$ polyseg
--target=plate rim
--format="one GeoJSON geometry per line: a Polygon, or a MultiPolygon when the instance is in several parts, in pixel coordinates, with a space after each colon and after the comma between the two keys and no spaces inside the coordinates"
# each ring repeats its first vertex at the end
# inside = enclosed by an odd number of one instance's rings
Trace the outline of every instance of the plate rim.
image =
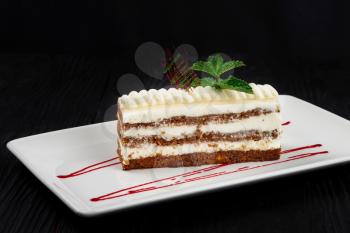
{"type": "MultiPolygon", "coordinates": [[[[84,201],[77,197],[70,197],[69,191],[60,186],[61,191],[57,189],[53,183],[48,182],[48,178],[43,175],[31,165],[30,159],[23,153],[16,150],[16,143],[32,137],[42,136],[46,134],[56,134],[64,131],[79,130],[80,128],[93,127],[102,124],[113,122],[117,120],[112,120],[93,124],[89,124],[80,126],[51,131],[43,133],[31,135],[14,139],[7,142],[6,146],[11,153],[38,179],[76,214],[83,217],[93,217],[99,215],[103,215],[127,209],[163,201],[197,195],[207,192],[212,192],[237,186],[249,184],[255,182],[273,179],[298,173],[307,172],[332,166],[343,163],[350,162],[350,156],[346,157],[340,157],[312,163],[300,165],[296,167],[290,167],[265,173],[257,174],[236,179],[230,180],[224,180],[218,183],[207,184],[200,186],[192,187],[182,190],[182,193],[171,192],[164,196],[160,196],[150,197],[146,200],[139,199],[136,203],[128,203],[123,205],[115,206],[111,205],[100,209],[97,211],[93,208],[85,204],[84,201]]],[[[316,105],[291,95],[280,95],[280,97],[298,100],[313,106],[320,110],[349,124],[349,120],[316,105]]]]}

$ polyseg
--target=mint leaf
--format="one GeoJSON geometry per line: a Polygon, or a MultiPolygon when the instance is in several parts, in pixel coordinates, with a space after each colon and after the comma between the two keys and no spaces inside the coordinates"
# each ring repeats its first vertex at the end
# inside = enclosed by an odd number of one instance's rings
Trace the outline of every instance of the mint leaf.
{"type": "Polygon", "coordinates": [[[210,67],[214,77],[217,78],[219,78],[221,76],[222,72],[222,67],[224,63],[224,60],[221,55],[215,55],[213,56],[209,56],[208,61],[210,67]]]}
{"type": "Polygon", "coordinates": [[[210,63],[203,61],[198,61],[192,65],[192,70],[204,72],[209,74],[214,77],[216,76],[215,71],[213,69],[212,65],[210,63]]]}
{"type": "Polygon", "coordinates": [[[190,87],[196,87],[201,85],[201,79],[200,78],[196,78],[192,80],[190,84],[190,87]]]}
{"type": "Polygon", "coordinates": [[[209,77],[205,78],[203,78],[195,80],[192,81],[191,85],[192,87],[203,86],[203,87],[207,86],[211,86],[213,87],[217,84],[217,80],[213,78],[209,77]]]}
{"type": "Polygon", "coordinates": [[[245,81],[237,78],[233,76],[229,76],[228,78],[224,80],[220,79],[217,84],[221,89],[227,89],[234,90],[247,93],[250,94],[254,94],[253,91],[252,87],[245,81]]]}
{"type": "Polygon", "coordinates": [[[237,78],[233,76],[230,76],[226,79],[216,79],[209,77],[198,79],[193,80],[191,84],[192,87],[203,86],[203,87],[208,86],[213,87],[217,89],[227,89],[234,90],[247,93],[250,94],[254,94],[252,89],[250,85],[245,81],[237,78]]]}
{"type": "Polygon", "coordinates": [[[206,78],[201,78],[200,81],[201,81],[200,84],[202,86],[213,86],[215,85],[217,81],[215,79],[208,77],[206,78]]]}
{"type": "Polygon", "coordinates": [[[222,74],[230,70],[240,67],[245,66],[244,62],[238,60],[235,60],[226,62],[222,65],[222,69],[221,70],[222,74]]]}
{"type": "Polygon", "coordinates": [[[227,89],[234,90],[251,94],[254,94],[252,89],[249,84],[245,81],[237,78],[231,75],[226,79],[224,80],[219,77],[226,72],[246,65],[242,61],[236,60],[225,62],[221,55],[217,54],[218,55],[209,56],[207,61],[198,61],[192,65],[192,70],[199,71],[207,73],[213,77],[209,77],[200,79],[196,79],[191,82],[191,87],[202,86],[209,86],[213,87],[217,89],[227,89]]]}
{"type": "Polygon", "coordinates": [[[217,79],[219,79],[222,74],[228,71],[245,65],[242,61],[236,60],[226,62],[225,63],[223,58],[221,55],[217,54],[218,55],[209,56],[207,60],[208,61],[199,61],[193,64],[192,66],[192,70],[199,71],[207,73],[213,77],[217,79]]]}

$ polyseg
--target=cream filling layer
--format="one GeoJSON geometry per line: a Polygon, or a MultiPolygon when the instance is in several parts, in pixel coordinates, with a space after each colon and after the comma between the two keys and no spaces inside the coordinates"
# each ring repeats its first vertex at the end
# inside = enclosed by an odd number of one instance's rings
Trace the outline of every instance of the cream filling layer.
{"type": "Polygon", "coordinates": [[[214,132],[217,133],[235,133],[240,131],[253,130],[264,131],[281,130],[281,120],[280,113],[275,112],[268,114],[250,117],[245,119],[237,120],[227,123],[216,123],[214,122],[199,126],[195,125],[170,126],[154,127],[149,127],[131,128],[122,132],[122,137],[127,137],[140,138],[148,136],[159,136],[167,140],[178,139],[194,135],[198,127],[201,132],[206,133],[214,132]]]}
{"type": "Polygon", "coordinates": [[[269,99],[267,100],[246,100],[238,103],[222,102],[223,101],[204,103],[196,103],[163,105],[148,107],[143,107],[132,109],[127,109],[123,110],[122,114],[124,123],[139,123],[156,122],[165,119],[178,116],[196,117],[201,116],[215,114],[240,113],[258,108],[270,110],[275,111],[279,108],[279,104],[277,99],[269,99]]]}
{"type": "Polygon", "coordinates": [[[203,152],[210,153],[221,151],[238,150],[246,151],[251,150],[265,150],[276,149],[280,148],[280,138],[274,139],[265,139],[257,141],[251,140],[232,142],[222,141],[210,143],[181,144],[177,145],[165,146],[157,146],[153,144],[143,144],[136,148],[123,147],[121,144],[121,155],[123,156],[123,160],[137,159],[142,158],[160,155],[165,156],[171,156],[184,154],[195,153],[203,152]]]}

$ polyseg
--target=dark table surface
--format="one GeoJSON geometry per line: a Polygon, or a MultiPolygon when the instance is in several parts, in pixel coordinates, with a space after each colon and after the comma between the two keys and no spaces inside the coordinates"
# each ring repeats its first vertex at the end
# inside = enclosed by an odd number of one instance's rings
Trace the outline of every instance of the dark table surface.
{"type": "MultiPolygon", "coordinates": [[[[6,148],[6,142],[16,138],[61,129],[100,122],[106,120],[106,110],[114,104],[118,95],[117,81],[120,76],[130,71],[128,66],[118,57],[36,54],[0,54],[0,137],[1,141],[0,154],[0,232],[253,232],[350,232],[350,165],[346,164],[324,169],[205,194],[146,206],[95,218],[84,218],[76,215],[30,173],[6,148]]],[[[346,70],[346,64],[307,64],[276,66],[272,62],[268,64],[263,63],[252,66],[242,73],[247,80],[258,83],[270,83],[276,87],[280,93],[293,95],[313,103],[348,119],[350,118],[350,99],[347,82],[350,72],[346,70]]],[[[146,77],[140,72],[135,74],[141,76],[144,88],[164,86],[164,82],[146,77]]]]}

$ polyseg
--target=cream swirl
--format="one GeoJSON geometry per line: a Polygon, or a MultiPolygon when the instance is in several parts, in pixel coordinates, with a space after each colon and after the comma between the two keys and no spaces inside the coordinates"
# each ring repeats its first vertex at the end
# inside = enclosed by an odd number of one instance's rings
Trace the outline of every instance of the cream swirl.
{"type": "Polygon", "coordinates": [[[225,90],[218,90],[212,87],[198,87],[187,90],[171,88],[166,90],[167,89],[154,90],[156,89],[144,90],[139,92],[133,91],[126,95],[124,95],[118,99],[118,104],[120,108],[124,110],[162,105],[184,104],[193,103],[227,102],[234,103],[242,102],[248,100],[272,100],[277,98],[278,94],[276,90],[271,86],[266,84],[264,85],[258,85],[250,82],[254,94],[249,94],[233,90],[223,89],[225,90]]]}

